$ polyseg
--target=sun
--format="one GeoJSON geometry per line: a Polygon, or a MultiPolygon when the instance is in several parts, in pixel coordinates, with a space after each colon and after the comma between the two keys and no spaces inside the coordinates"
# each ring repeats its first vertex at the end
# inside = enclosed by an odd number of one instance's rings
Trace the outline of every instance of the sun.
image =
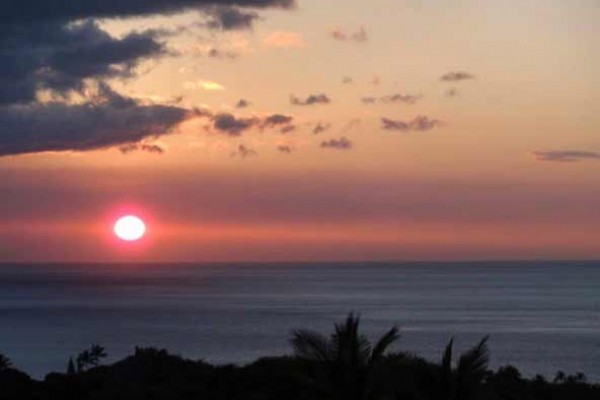
{"type": "Polygon", "coordinates": [[[138,217],[134,215],[128,215],[120,217],[115,223],[113,229],[115,234],[119,239],[127,241],[136,241],[140,239],[145,235],[146,231],[146,226],[143,220],[138,217]]]}

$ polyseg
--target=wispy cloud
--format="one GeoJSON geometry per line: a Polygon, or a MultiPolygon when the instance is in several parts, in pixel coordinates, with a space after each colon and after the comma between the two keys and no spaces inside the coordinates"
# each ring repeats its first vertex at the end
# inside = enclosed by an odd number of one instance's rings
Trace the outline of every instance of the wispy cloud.
{"type": "Polygon", "coordinates": [[[218,91],[225,90],[224,86],[214,81],[206,80],[199,80],[197,81],[188,81],[183,84],[184,89],[189,90],[193,90],[200,89],[210,91],[218,91]]]}
{"type": "Polygon", "coordinates": [[[453,71],[445,74],[440,77],[441,82],[442,81],[451,82],[455,82],[467,80],[475,79],[475,76],[473,74],[463,71],[453,71]]]}
{"type": "Polygon", "coordinates": [[[266,47],[277,48],[282,48],[286,49],[293,48],[302,48],[306,47],[305,41],[302,35],[298,33],[294,32],[284,31],[276,31],[278,32],[273,32],[263,38],[263,43],[266,47]]]}
{"type": "Polygon", "coordinates": [[[401,131],[405,132],[414,131],[427,131],[432,129],[440,125],[441,123],[439,120],[430,118],[426,116],[418,116],[413,119],[407,121],[399,120],[395,120],[383,117],[381,119],[382,129],[392,131],[401,131]]]}
{"type": "Polygon", "coordinates": [[[532,151],[531,154],[539,161],[562,162],[575,162],[587,160],[600,160],[600,153],[596,152],[589,151],[567,150],[561,151],[532,151]]]}
{"type": "Polygon", "coordinates": [[[402,103],[411,105],[414,104],[422,98],[422,95],[408,94],[401,94],[396,94],[378,97],[370,96],[365,97],[361,98],[361,102],[365,104],[374,104],[378,102],[383,103],[402,103]]]}
{"type": "Polygon", "coordinates": [[[293,95],[290,96],[290,103],[293,105],[300,105],[302,106],[320,104],[327,104],[331,102],[331,99],[325,94],[314,94],[309,96],[305,99],[301,99],[293,95]]]}
{"type": "Polygon", "coordinates": [[[362,27],[356,31],[352,32],[349,32],[338,27],[333,29],[329,33],[330,37],[336,40],[341,41],[345,41],[364,42],[368,40],[368,35],[364,27],[362,27]]]}

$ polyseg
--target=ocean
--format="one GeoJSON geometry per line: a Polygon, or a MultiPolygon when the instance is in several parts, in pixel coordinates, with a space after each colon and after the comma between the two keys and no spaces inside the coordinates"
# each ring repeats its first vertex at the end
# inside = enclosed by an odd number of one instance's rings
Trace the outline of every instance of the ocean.
{"type": "Polygon", "coordinates": [[[491,367],[513,364],[526,376],[542,374],[551,379],[559,369],[567,373],[584,372],[590,381],[600,382],[600,262],[561,262],[271,263],[197,264],[56,264],[50,265],[0,264],[0,352],[9,357],[18,368],[39,379],[51,371],[64,371],[69,357],[97,342],[107,349],[109,363],[130,354],[136,346],[156,346],[189,358],[218,363],[246,363],[263,356],[291,354],[289,339],[294,328],[310,328],[327,333],[351,311],[360,314],[363,331],[373,340],[397,323],[403,335],[393,350],[410,352],[438,361],[449,338],[454,337],[458,351],[473,345],[484,335],[490,335],[491,367]]]}

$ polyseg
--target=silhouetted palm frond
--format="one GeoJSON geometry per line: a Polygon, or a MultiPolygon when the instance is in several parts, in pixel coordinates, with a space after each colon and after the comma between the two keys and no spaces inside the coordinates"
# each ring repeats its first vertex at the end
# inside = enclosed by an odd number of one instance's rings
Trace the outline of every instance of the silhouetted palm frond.
{"type": "Polygon", "coordinates": [[[331,347],[328,339],[320,333],[309,330],[294,330],[292,339],[290,341],[293,347],[295,354],[300,357],[322,362],[328,362],[331,358],[331,347]]]}
{"type": "Polygon", "coordinates": [[[478,344],[461,355],[458,364],[457,370],[459,374],[467,374],[473,376],[481,376],[486,372],[489,361],[489,353],[487,343],[489,337],[485,336],[478,344]]]}
{"type": "Polygon", "coordinates": [[[399,329],[397,326],[393,326],[390,330],[379,339],[373,348],[371,356],[371,363],[378,362],[382,358],[388,347],[400,338],[399,329]]]}

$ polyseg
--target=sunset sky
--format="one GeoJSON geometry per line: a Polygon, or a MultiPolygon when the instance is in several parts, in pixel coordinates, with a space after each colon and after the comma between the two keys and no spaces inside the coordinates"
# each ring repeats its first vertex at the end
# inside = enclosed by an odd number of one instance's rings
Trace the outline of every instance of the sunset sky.
{"type": "Polygon", "coordinates": [[[7,0],[0,18],[0,261],[190,261],[560,259],[600,258],[600,3],[596,0],[553,1],[431,0],[131,0],[109,1],[7,0]],[[121,243],[111,231],[116,217],[131,213],[141,216],[148,226],[147,236],[137,243],[121,243]]]}

